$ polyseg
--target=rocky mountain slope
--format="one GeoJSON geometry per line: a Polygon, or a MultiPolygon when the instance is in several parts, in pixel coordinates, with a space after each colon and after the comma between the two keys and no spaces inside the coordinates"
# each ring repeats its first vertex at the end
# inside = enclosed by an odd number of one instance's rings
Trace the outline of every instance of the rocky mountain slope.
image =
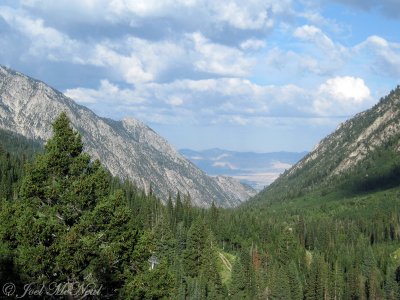
{"type": "Polygon", "coordinates": [[[117,121],[99,117],[88,109],[77,104],[72,100],[42,82],[35,80],[15,71],[0,66],[0,127],[33,139],[46,140],[51,136],[51,125],[54,119],[63,111],[67,113],[74,127],[82,134],[87,152],[94,158],[100,159],[105,167],[114,175],[134,181],[139,187],[149,191],[151,185],[152,191],[165,201],[170,193],[174,194],[178,191],[184,194],[189,193],[194,204],[200,206],[208,206],[214,201],[218,206],[233,207],[253,196],[255,192],[237,181],[227,180],[221,180],[208,176],[180,154],[164,139],[144,124],[133,118],[117,121]]]}
{"type": "Polygon", "coordinates": [[[337,130],[322,140],[311,152],[257,196],[257,199],[280,200],[292,198],[323,186],[354,185],[361,185],[365,188],[372,188],[375,184],[383,185],[396,179],[396,174],[400,175],[400,85],[387,96],[383,98],[372,108],[357,115],[353,118],[341,124],[337,130]]]}

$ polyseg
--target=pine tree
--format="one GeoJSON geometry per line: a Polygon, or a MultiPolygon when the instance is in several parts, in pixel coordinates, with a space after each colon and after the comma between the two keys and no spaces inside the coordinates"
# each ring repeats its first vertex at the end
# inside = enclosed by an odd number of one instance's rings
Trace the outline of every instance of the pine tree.
{"type": "Polygon", "coordinates": [[[204,261],[205,253],[205,244],[207,240],[207,236],[208,232],[202,219],[198,218],[192,225],[189,230],[187,237],[186,248],[184,252],[184,262],[185,272],[188,276],[193,277],[199,276],[201,268],[206,262],[204,261]]]}
{"type": "Polygon", "coordinates": [[[177,224],[182,221],[183,221],[184,216],[184,212],[183,205],[181,199],[180,193],[179,190],[176,197],[175,208],[175,219],[177,224]]]}
{"type": "Polygon", "coordinates": [[[290,262],[287,273],[290,289],[291,300],[301,300],[303,299],[303,295],[302,286],[298,271],[296,265],[293,261],[290,262]]]}
{"type": "Polygon", "coordinates": [[[167,211],[167,216],[169,224],[169,227],[173,230],[175,230],[176,224],[175,215],[174,206],[172,201],[171,194],[169,194],[169,195],[166,207],[167,211]]]}
{"type": "Polygon", "coordinates": [[[284,267],[278,267],[276,266],[272,271],[272,277],[269,288],[270,290],[269,299],[276,300],[284,300],[291,299],[291,290],[289,284],[289,280],[287,274],[287,273],[284,267]]]}
{"type": "Polygon", "coordinates": [[[310,300],[326,299],[329,297],[328,280],[328,267],[322,256],[316,255],[313,259],[307,278],[306,284],[305,295],[305,299],[310,300]]]}
{"type": "Polygon", "coordinates": [[[131,254],[137,239],[136,225],[126,203],[126,197],[122,191],[117,191],[110,196],[110,176],[102,167],[98,161],[91,162],[89,156],[82,152],[83,147],[80,135],[72,129],[67,117],[63,112],[53,125],[54,135],[46,144],[44,153],[37,156],[36,160],[28,167],[21,186],[20,199],[9,205],[8,216],[12,222],[12,228],[1,227],[7,231],[0,231],[3,240],[7,235],[15,254],[14,263],[21,271],[22,279],[28,282],[33,281],[39,282],[84,281],[87,275],[91,274],[96,282],[103,284],[105,293],[113,292],[122,285],[124,268],[131,262],[131,254]]]}
{"type": "Polygon", "coordinates": [[[245,297],[246,291],[246,284],[245,271],[243,265],[242,265],[240,257],[238,257],[235,261],[232,267],[231,278],[231,282],[229,290],[231,295],[233,299],[242,299],[245,297]]]}
{"type": "Polygon", "coordinates": [[[394,271],[393,273],[388,270],[386,276],[384,290],[385,288],[386,299],[391,300],[395,300],[400,299],[400,287],[398,283],[396,281],[394,271]]]}
{"type": "Polygon", "coordinates": [[[55,121],[53,125],[53,137],[45,144],[45,152],[37,157],[34,163],[28,166],[26,174],[21,187],[21,197],[30,201],[34,199],[40,203],[54,207],[57,212],[57,217],[68,227],[72,226],[79,218],[84,210],[93,208],[98,200],[109,192],[109,176],[103,169],[98,161],[91,163],[89,155],[82,152],[83,146],[80,135],[71,126],[68,118],[64,112],[55,121]]]}
{"type": "Polygon", "coordinates": [[[332,299],[336,300],[343,299],[344,285],[343,271],[342,270],[340,266],[338,260],[334,265],[329,278],[330,285],[329,287],[330,293],[329,293],[332,299]]]}
{"type": "Polygon", "coordinates": [[[378,278],[377,270],[375,268],[370,271],[370,272],[366,282],[366,289],[367,299],[371,300],[380,299],[379,294],[380,289],[379,285],[378,278]]]}

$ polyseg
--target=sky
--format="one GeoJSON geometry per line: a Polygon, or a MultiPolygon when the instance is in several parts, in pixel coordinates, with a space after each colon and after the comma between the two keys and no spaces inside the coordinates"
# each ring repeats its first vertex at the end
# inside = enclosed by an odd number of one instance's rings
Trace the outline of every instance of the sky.
{"type": "Polygon", "coordinates": [[[259,152],[311,150],[320,139],[331,132],[342,122],[360,112],[371,107],[400,83],[400,0],[234,0],[230,1],[200,0],[62,0],[55,1],[33,0],[2,0],[0,4],[0,64],[9,67],[45,82],[101,116],[119,120],[129,117],[138,118],[164,137],[177,148],[189,148],[197,150],[212,148],[259,152]]]}

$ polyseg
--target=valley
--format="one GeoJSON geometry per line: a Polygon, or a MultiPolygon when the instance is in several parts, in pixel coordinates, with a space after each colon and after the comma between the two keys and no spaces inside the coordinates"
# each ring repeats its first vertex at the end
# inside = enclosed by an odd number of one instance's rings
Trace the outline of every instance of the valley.
{"type": "Polygon", "coordinates": [[[235,178],[259,191],[270,184],[284,172],[306,155],[308,152],[274,152],[266,153],[244,152],[231,151],[222,149],[212,149],[201,151],[196,151],[188,149],[183,149],[179,152],[209,175],[214,176],[223,175],[235,178]]]}
{"type": "Polygon", "coordinates": [[[176,1],[112,0],[3,0],[0,4],[0,299],[137,300],[400,300],[400,0],[251,0],[182,0],[176,1]]]}
{"type": "MultiPolygon", "coordinates": [[[[398,154],[400,137],[398,122],[400,110],[400,90],[399,86],[372,108],[343,123],[337,130],[323,140],[299,162],[295,163],[303,153],[243,154],[216,149],[202,152],[182,151],[188,158],[200,162],[208,172],[229,170],[228,175],[239,175],[232,166],[235,162],[240,173],[247,166],[257,167],[257,161],[283,173],[273,182],[248,201],[235,208],[223,208],[213,201],[207,209],[182,191],[163,200],[151,191],[157,191],[157,182],[148,190],[124,178],[115,177],[96,160],[84,152],[91,140],[78,132],[74,127],[83,129],[91,123],[77,117],[78,111],[93,115],[78,105],[71,120],[66,112],[59,114],[52,126],[52,133],[47,141],[26,138],[42,133],[42,123],[29,127],[22,125],[19,130],[23,135],[10,130],[1,130],[0,168],[0,215],[2,222],[0,229],[0,277],[2,282],[14,282],[20,292],[26,281],[37,280],[43,285],[55,282],[74,281],[81,284],[93,284],[103,296],[133,299],[159,299],[173,295],[180,299],[197,299],[197,295],[210,299],[386,299],[398,299],[400,294],[400,212],[400,163],[398,154]],[[135,268],[128,267],[134,262],[135,268]]],[[[142,138],[157,148],[171,149],[165,144],[159,145],[152,137],[158,138],[145,125],[139,124],[145,135],[129,126],[125,128],[139,142],[142,138]]],[[[2,108],[14,113],[2,118],[2,127],[13,129],[11,115],[25,121],[27,113],[13,104],[2,108]]],[[[217,176],[212,181],[228,187],[230,198],[240,193],[233,179],[217,176]]],[[[98,124],[114,124],[111,120],[98,119],[98,124]]],[[[63,99],[68,105],[75,107],[73,103],[63,99]]],[[[46,95],[55,93],[48,89],[46,95]]]]}

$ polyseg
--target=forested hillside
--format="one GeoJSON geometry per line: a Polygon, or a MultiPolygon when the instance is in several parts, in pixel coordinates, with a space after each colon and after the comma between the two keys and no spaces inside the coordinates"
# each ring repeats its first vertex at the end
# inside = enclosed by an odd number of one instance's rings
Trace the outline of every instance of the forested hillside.
{"type": "MultiPolygon", "coordinates": [[[[328,188],[314,189],[305,195],[289,198],[281,202],[260,201],[235,209],[221,209],[214,205],[209,209],[191,207],[190,195],[180,195],[163,205],[151,192],[147,195],[131,184],[112,177],[101,165],[100,161],[92,161],[84,151],[80,136],[71,128],[67,117],[63,113],[53,125],[53,136],[46,144],[42,153],[37,155],[23,168],[23,156],[17,152],[3,155],[4,165],[12,165],[18,175],[10,178],[13,187],[11,194],[2,192],[0,216],[0,283],[16,283],[15,295],[23,293],[25,284],[34,282],[38,286],[50,287],[52,283],[61,284],[71,282],[78,286],[91,287],[89,295],[99,298],[140,299],[355,299],[399,299],[400,295],[400,188],[392,185],[349,193],[328,188]]],[[[79,291],[71,289],[63,292],[76,295],[79,291]]]]}
{"type": "Polygon", "coordinates": [[[17,196],[19,188],[24,172],[24,165],[32,158],[34,154],[40,151],[42,147],[40,143],[33,140],[29,140],[24,137],[14,133],[0,129],[0,199],[4,198],[7,199],[15,199],[17,196]]]}
{"type": "MultiPolygon", "coordinates": [[[[3,286],[7,281],[16,284],[15,296],[24,294],[24,284],[33,283],[37,290],[43,284],[50,288],[52,284],[73,283],[77,286],[95,287],[99,294],[90,294],[102,298],[143,299],[174,298],[179,294],[179,298],[205,296],[216,299],[224,298],[227,292],[220,278],[221,263],[218,259],[217,243],[209,226],[211,213],[204,210],[191,208],[190,196],[178,195],[173,206],[171,198],[165,207],[151,192],[146,195],[131,184],[112,177],[101,165],[99,161],[92,161],[88,154],[84,153],[80,135],[72,129],[66,115],[62,114],[53,125],[54,136],[45,144],[44,151],[24,167],[25,157],[23,151],[2,154],[2,172],[16,174],[4,177],[7,183],[2,191],[0,217],[0,280],[3,286]],[[149,258],[155,260],[152,268],[149,258]]],[[[13,139],[16,149],[25,149],[25,141],[13,139]]],[[[62,292],[69,294],[81,292],[73,289],[62,292]]]]}

